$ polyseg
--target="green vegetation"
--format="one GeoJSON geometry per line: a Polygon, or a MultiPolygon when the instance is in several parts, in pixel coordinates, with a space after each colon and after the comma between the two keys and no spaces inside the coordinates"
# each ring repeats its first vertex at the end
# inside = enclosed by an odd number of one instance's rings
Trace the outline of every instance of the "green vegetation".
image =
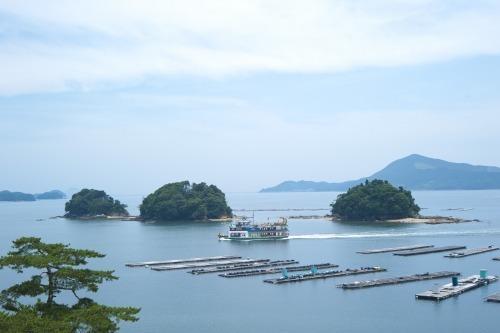
{"type": "Polygon", "coordinates": [[[410,191],[405,190],[401,187],[397,188],[391,185],[388,181],[378,180],[374,180],[370,181],[366,180],[364,184],[358,185],[349,189],[346,193],[340,194],[335,202],[331,204],[332,210],[332,214],[339,216],[342,220],[377,220],[396,219],[408,217],[414,217],[420,211],[420,207],[416,205],[410,191]]]}
{"type": "Polygon", "coordinates": [[[227,205],[224,193],[214,185],[208,185],[203,182],[199,184],[194,183],[191,185],[189,181],[184,181],[164,185],[153,193],[147,196],[143,201],[140,207],[140,213],[142,218],[148,220],[160,220],[164,221],[179,220],[202,220],[232,216],[231,208],[227,205]]]}
{"type": "Polygon", "coordinates": [[[92,189],[82,189],[81,191],[73,195],[71,199],[65,204],[66,217],[91,217],[100,215],[113,216],[127,216],[129,215],[126,209],[126,205],[121,203],[119,200],[115,200],[103,191],[92,189]]]}
{"type": "Polygon", "coordinates": [[[0,191],[0,201],[35,201],[36,199],[34,195],[26,193],[18,192],[13,192],[5,190],[4,191],[0,191]]]}
{"type": "Polygon", "coordinates": [[[0,258],[0,268],[8,267],[20,273],[26,271],[35,272],[30,279],[12,286],[2,291],[0,295],[0,332],[7,333],[27,332],[36,333],[57,332],[55,333],[100,332],[105,333],[119,331],[118,322],[123,321],[137,321],[140,309],[131,307],[111,307],[99,304],[89,298],[78,295],[79,291],[96,293],[101,283],[118,279],[111,271],[101,271],[78,267],[87,264],[88,259],[105,257],[96,251],[71,248],[67,245],[59,243],[51,244],[43,243],[40,238],[30,237],[22,237],[13,242],[13,250],[6,255],[0,258]],[[60,295],[64,295],[64,299],[70,299],[66,296],[74,296],[73,304],[57,303],[56,298],[60,295]]]}

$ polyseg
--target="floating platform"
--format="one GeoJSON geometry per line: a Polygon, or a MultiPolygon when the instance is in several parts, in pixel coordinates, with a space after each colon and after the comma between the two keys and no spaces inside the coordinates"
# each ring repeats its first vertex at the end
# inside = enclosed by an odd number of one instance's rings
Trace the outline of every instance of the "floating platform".
{"type": "Polygon", "coordinates": [[[269,262],[269,259],[237,259],[233,260],[229,260],[210,262],[205,262],[185,264],[169,265],[163,265],[149,267],[153,270],[158,271],[174,270],[200,268],[209,267],[229,265],[243,264],[260,263],[269,262]]]}
{"type": "Polygon", "coordinates": [[[439,301],[455,296],[457,296],[465,292],[484,286],[497,281],[497,276],[487,276],[482,278],[478,275],[474,275],[464,279],[458,280],[456,284],[450,283],[443,286],[435,290],[431,290],[416,294],[415,297],[419,299],[439,301]]]}
{"type": "MultiPolygon", "coordinates": [[[[277,274],[282,273],[283,269],[281,268],[269,268],[271,269],[249,270],[234,272],[219,274],[219,276],[227,278],[232,278],[252,276],[259,275],[273,274],[277,274]]],[[[287,272],[308,271],[312,270],[314,266],[317,269],[321,269],[334,268],[338,267],[338,265],[327,263],[321,263],[323,264],[318,264],[298,266],[288,267],[286,268],[287,272]]]]}
{"type": "Polygon", "coordinates": [[[279,284],[295,282],[299,282],[311,280],[331,278],[345,276],[361,274],[383,272],[387,270],[380,267],[374,266],[376,267],[365,267],[358,269],[347,269],[343,271],[335,271],[331,270],[320,272],[311,273],[300,275],[293,275],[280,277],[280,278],[264,280],[264,282],[274,284],[279,284]]]}
{"type": "Polygon", "coordinates": [[[419,255],[433,253],[449,251],[461,249],[465,249],[467,247],[465,246],[460,246],[456,245],[454,246],[448,246],[436,247],[426,248],[396,252],[392,254],[400,256],[406,256],[419,255]]]}
{"type": "Polygon", "coordinates": [[[487,297],[485,301],[492,302],[500,303],[500,292],[495,294],[494,294],[487,297]]]}
{"type": "Polygon", "coordinates": [[[460,275],[460,272],[443,271],[438,272],[418,274],[396,277],[388,278],[373,280],[361,281],[357,281],[350,283],[346,283],[338,285],[337,287],[345,289],[356,289],[390,285],[420,281],[456,276],[460,275]]]}
{"type": "Polygon", "coordinates": [[[356,253],[363,254],[372,254],[390,252],[395,252],[408,250],[412,250],[426,248],[430,248],[434,246],[432,245],[413,245],[411,246],[406,246],[389,248],[373,249],[369,250],[359,251],[356,253]]]}
{"type": "Polygon", "coordinates": [[[444,257],[453,258],[460,258],[468,256],[475,255],[488,252],[499,250],[499,248],[498,247],[488,246],[489,247],[482,248],[478,248],[461,251],[455,252],[453,252],[449,254],[444,256],[444,257]]]}
{"type": "Polygon", "coordinates": [[[161,261],[151,261],[135,263],[130,263],[124,264],[128,267],[140,267],[160,265],[181,264],[187,263],[204,262],[215,261],[235,259],[241,259],[241,256],[215,256],[213,257],[192,258],[186,259],[167,260],[161,261]]]}
{"type": "MultiPolygon", "coordinates": [[[[238,270],[242,270],[256,268],[264,268],[282,266],[294,265],[300,263],[295,260],[279,260],[277,261],[272,261],[261,263],[259,262],[246,264],[248,263],[241,264],[225,265],[212,267],[210,268],[194,269],[187,272],[194,275],[198,275],[202,274],[223,272],[228,271],[238,270]]],[[[276,269],[281,270],[280,267],[276,269]]]]}

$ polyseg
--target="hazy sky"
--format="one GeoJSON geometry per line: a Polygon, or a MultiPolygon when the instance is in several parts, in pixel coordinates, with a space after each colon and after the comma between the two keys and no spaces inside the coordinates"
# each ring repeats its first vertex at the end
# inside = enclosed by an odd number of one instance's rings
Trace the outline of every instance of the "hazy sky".
{"type": "Polygon", "coordinates": [[[115,193],[147,193],[167,182],[188,179],[216,184],[226,191],[253,191],[290,179],[341,181],[369,175],[393,160],[413,153],[473,164],[500,165],[500,1],[460,0],[231,1],[144,1],[1,1],[0,13],[0,189],[36,192],[55,188],[92,187],[115,193]]]}

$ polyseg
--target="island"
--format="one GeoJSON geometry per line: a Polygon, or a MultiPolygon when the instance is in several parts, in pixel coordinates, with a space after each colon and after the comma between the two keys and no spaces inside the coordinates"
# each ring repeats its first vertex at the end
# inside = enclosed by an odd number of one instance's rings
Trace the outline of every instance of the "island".
{"type": "Polygon", "coordinates": [[[74,194],[70,200],[65,205],[66,214],[63,217],[78,219],[92,219],[106,217],[126,217],[130,215],[126,209],[126,205],[108,195],[105,191],[90,189],[82,189],[82,190],[74,194]]]}
{"type": "Polygon", "coordinates": [[[387,181],[375,179],[371,181],[367,180],[363,183],[351,188],[345,193],[338,195],[337,200],[331,204],[332,219],[340,221],[363,221],[408,224],[420,223],[433,224],[469,222],[478,220],[467,220],[455,217],[443,216],[425,216],[419,215],[420,207],[416,204],[411,192],[401,187],[395,187],[387,181]]]}
{"type": "Polygon", "coordinates": [[[393,161],[384,168],[370,176],[343,182],[309,181],[304,180],[298,181],[285,181],[275,186],[262,189],[261,192],[312,192],[345,191],[354,186],[361,184],[366,180],[380,179],[387,180],[394,185],[413,190],[473,190],[500,189],[500,167],[475,165],[463,163],[456,163],[434,158],[424,156],[417,154],[413,154],[403,158],[393,161]]]}
{"type": "Polygon", "coordinates": [[[0,201],[11,201],[15,202],[20,201],[31,201],[42,200],[57,199],[61,199],[66,198],[66,194],[58,190],[54,190],[42,193],[37,194],[33,194],[20,192],[13,192],[6,190],[3,191],[0,191],[0,201]]]}
{"type": "Polygon", "coordinates": [[[144,220],[173,221],[203,220],[228,218],[232,216],[232,210],[227,204],[225,195],[216,185],[208,185],[203,182],[198,184],[187,181],[168,183],[146,197],[140,206],[140,218],[144,220]]]}
{"type": "Polygon", "coordinates": [[[13,192],[6,190],[2,191],[0,191],[0,201],[9,201],[13,202],[24,201],[35,201],[36,199],[34,195],[32,194],[25,193],[19,192],[13,192]]]}
{"type": "Polygon", "coordinates": [[[51,191],[50,191],[42,193],[34,194],[36,200],[51,200],[64,199],[66,198],[66,194],[63,192],[59,190],[53,190],[51,191]]]}
{"type": "Polygon", "coordinates": [[[331,204],[332,210],[332,215],[340,217],[343,220],[372,221],[379,220],[390,220],[416,217],[420,211],[420,207],[416,204],[411,192],[401,187],[397,188],[392,185],[387,181],[375,179],[371,181],[367,180],[362,184],[352,187],[345,193],[338,195],[337,200],[331,204]]]}

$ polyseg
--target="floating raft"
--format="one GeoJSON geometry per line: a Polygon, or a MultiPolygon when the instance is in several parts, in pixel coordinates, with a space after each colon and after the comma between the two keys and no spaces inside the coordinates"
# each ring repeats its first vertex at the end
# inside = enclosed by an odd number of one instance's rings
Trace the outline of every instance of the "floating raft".
{"type": "Polygon", "coordinates": [[[465,246],[444,246],[440,247],[436,247],[426,248],[411,250],[404,251],[393,253],[394,255],[403,256],[408,256],[426,254],[432,253],[449,251],[461,249],[465,249],[467,247],[465,246]]]}
{"type": "Polygon", "coordinates": [[[390,285],[419,281],[435,279],[461,275],[459,272],[443,271],[439,272],[418,274],[390,278],[378,279],[376,280],[358,281],[350,283],[346,283],[338,285],[337,287],[345,289],[356,289],[390,285]]]}
{"type": "MultiPolygon", "coordinates": [[[[281,266],[285,266],[292,265],[300,263],[295,260],[279,260],[277,261],[272,261],[261,263],[260,262],[254,263],[235,264],[231,265],[216,266],[211,268],[201,269],[194,269],[187,272],[195,275],[221,272],[237,270],[242,270],[254,268],[261,268],[281,266]]],[[[278,270],[282,270],[279,267],[278,270]]]]}
{"type": "Polygon", "coordinates": [[[444,257],[453,258],[460,258],[468,256],[475,255],[488,252],[499,250],[499,248],[498,247],[488,246],[489,247],[482,248],[478,248],[461,251],[455,252],[453,252],[449,254],[444,256],[444,257]]]}
{"type": "MultiPolygon", "coordinates": [[[[232,278],[252,276],[258,275],[275,274],[282,273],[282,268],[270,268],[272,269],[249,270],[234,272],[219,274],[219,276],[227,278],[232,278]]],[[[334,268],[338,267],[338,265],[327,263],[320,264],[308,265],[300,266],[286,267],[287,272],[308,271],[312,270],[314,266],[317,269],[321,269],[334,268]]]]}
{"type": "Polygon", "coordinates": [[[496,276],[487,276],[482,278],[478,275],[474,275],[464,279],[458,280],[456,284],[451,283],[444,285],[436,290],[431,290],[416,294],[415,297],[418,299],[430,300],[439,301],[455,296],[457,296],[465,292],[487,285],[498,280],[496,276]]]}
{"type": "Polygon", "coordinates": [[[140,267],[160,265],[180,264],[189,263],[202,262],[217,261],[235,259],[241,259],[241,256],[216,256],[212,257],[205,257],[199,258],[181,259],[172,260],[158,261],[153,261],[134,263],[130,263],[124,264],[128,267],[140,267]]]}
{"type": "Polygon", "coordinates": [[[211,262],[206,262],[186,264],[170,265],[166,265],[152,266],[151,269],[156,271],[177,270],[182,269],[210,267],[228,265],[245,264],[258,263],[269,262],[269,259],[238,259],[234,260],[230,260],[211,262]]]}
{"type": "Polygon", "coordinates": [[[311,280],[331,278],[352,275],[381,272],[386,271],[386,269],[379,267],[366,267],[358,269],[347,269],[344,271],[335,271],[331,270],[320,272],[306,274],[300,275],[296,275],[284,276],[280,278],[264,280],[264,282],[274,284],[279,284],[295,282],[299,282],[311,280]]]}
{"type": "Polygon", "coordinates": [[[494,294],[487,297],[486,300],[486,301],[491,302],[495,302],[500,303],[500,292],[495,294],[494,294]]]}
{"type": "Polygon", "coordinates": [[[413,245],[411,246],[406,246],[389,248],[373,249],[369,250],[359,251],[356,253],[365,254],[372,254],[390,252],[395,252],[409,250],[419,249],[426,248],[430,248],[434,246],[432,245],[413,245]]]}

